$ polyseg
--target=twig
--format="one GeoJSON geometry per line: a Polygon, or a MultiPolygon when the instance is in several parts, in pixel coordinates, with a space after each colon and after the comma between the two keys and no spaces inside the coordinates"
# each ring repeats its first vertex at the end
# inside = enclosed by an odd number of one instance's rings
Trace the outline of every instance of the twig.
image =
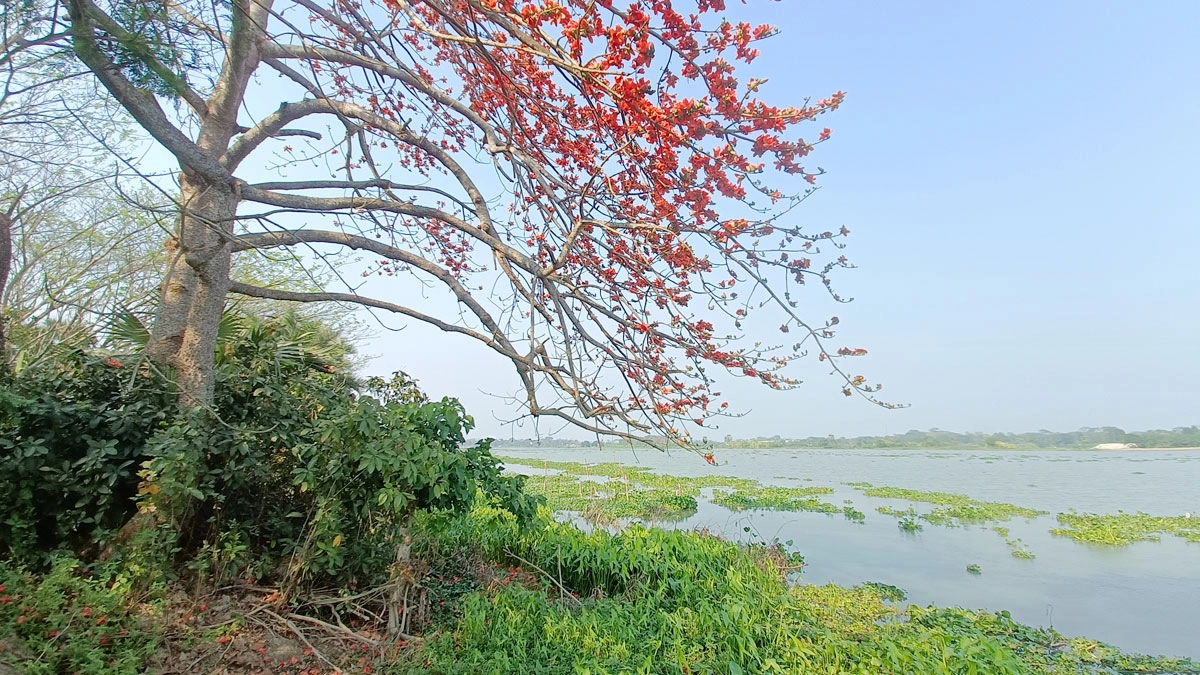
{"type": "Polygon", "coordinates": [[[375,646],[379,645],[378,641],[363,636],[345,627],[328,623],[315,618],[294,613],[288,613],[287,618],[298,620],[318,626],[335,633],[375,646]]]}
{"type": "Polygon", "coordinates": [[[313,606],[334,605],[361,599],[380,593],[386,592],[395,582],[389,582],[380,586],[376,587],[355,595],[342,597],[330,597],[305,601],[303,604],[307,606],[313,606]]]}
{"type": "MultiPolygon", "coordinates": [[[[287,617],[309,623],[326,629],[337,634],[345,636],[375,646],[380,645],[379,641],[368,638],[344,626],[334,625],[312,617],[293,613],[289,613],[287,617]]],[[[423,638],[402,633],[398,633],[399,637],[407,641],[419,643],[423,641],[423,638]]]]}
{"type": "MultiPolygon", "coordinates": [[[[313,654],[329,665],[336,671],[340,670],[338,666],[331,661],[311,643],[299,628],[290,620],[270,610],[264,611],[274,617],[289,627],[311,651],[313,654]]],[[[289,616],[297,616],[293,614],[289,616]]]]}
{"type": "Polygon", "coordinates": [[[510,556],[538,571],[557,586],[563,594],[564,599],[568,597],[575,601],[578,606],[582,607],[582,602],[558,580],[540,567],[516,554],[506,546],[505,552],[510,556]]]}
{"type": "Polygon", "coordinates": [[[402,614],[399,621],[399,626],[398,633],[405,633],[407,629],[412,613],[409,604],[409,597],[412,589],[412,585],[406,585],[404,591],[402,614]]]}
{"type": "Polygon", "coordinates": [[[265,610],[269,606],[260,604],[255,606],[243,614],[234,617],[228,620],[215,624],[199,626],[199,629],[204,630],[208,630],[230,624],[234,623],[240,619],[247,619],[252,618],[254,614],[265,610]]]}
{"type": "MultiPolygon", "coordinates": [[[[194,660],[186,667],[178,672],[187,673],[191,672],[194,667],[207,658],[214,655],[212,652],[204,651],[199,657],[194,660]]],[[[217,656],[218,662],[233,648],[233,642],[229,641],[221,652],[217,656]]]]}
{"type": "Polygon", "coordinates": [[[214,589],[206,597],[212,597],[219,593],[229,590],[242,590],[268,593],[278,593],[282,589],[276,588],[266,587],[249,584],[242,584],[238,583],[214,589]]]}
{"type": "Polygon", "coordinates": [[[41,663],[49,650],[57,640],[70,629],[76,614],[72,614],[66,625],[62,630],[57,632],[51,640],[46,645],[38,657],[37,662],[41,663]]]}

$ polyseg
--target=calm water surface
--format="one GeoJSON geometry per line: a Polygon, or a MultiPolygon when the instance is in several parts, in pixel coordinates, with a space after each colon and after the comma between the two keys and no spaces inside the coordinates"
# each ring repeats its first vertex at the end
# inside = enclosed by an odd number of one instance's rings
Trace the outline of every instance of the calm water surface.
{"type": "MultiPolygon", "coordinates": [[[[825,500],[839,505],[848,498],[868,519],[857,525],[838,515],[768,512],[733,512],[703,501],[697,515],[676,525],[682,528],[705,527],[728,537],[790,540],[808,563],[803,575],[804,582],[850,585],[872,580],[904,588],[913,603],[1010,611],[1019,622],[1054,627],[1067,635],[1085,635],[1135,652],[1200,657],[1200,545],[1172,537],[1115,548],[1085,544],[1048,534],[1055,525],[1054,515],[1002,523],[1037,556],[1032,561],[1014,558],[1004,540],[988,526],[949,528],[928,525],[914,535],[900,530],[894,518],[876,513],[876,506],[908,507],[904,500],[874,499],[844,485],[849,482],[966,494],[975,499],[1006,502],[1056,513],[1071,510],[1104,513],[1143,511],[1155,515],[1200,514],[1200,451],[1127,452],[918,450],[721,450],[718,467],[710,467],[691,453],[665,454],[650,450],[499,448],[497,454],[535,460],[618,462],[685,476],[730,475],[785,486],[821,485],[836,488],[825,500]],[[969,575],[966,565],[980,564],[983,575],[969,575]]],[[[918,511],[927,512],[932,505],[915,504],[918,511]]]]}

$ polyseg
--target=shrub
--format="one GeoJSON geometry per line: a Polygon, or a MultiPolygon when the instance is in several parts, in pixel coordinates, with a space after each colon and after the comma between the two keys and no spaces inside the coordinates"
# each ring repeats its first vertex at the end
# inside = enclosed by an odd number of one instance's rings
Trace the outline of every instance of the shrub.
{"type": "Polygon", "coordinates": [[[264,320],[230,316],[218,351],[217,384],[213,408],[178,413],[168,377],[147,366],[77,351],[53,366],[9,377],[0,396],[0,506],[8,516],[0,526],[0,556],[47,562],[51,552],[65,545],[77,550],[98,545],[136,513],[135,495],[141,493],[154,522],[171,524],[179,533],[178,551],[185,557],[201,552],[189,567],[207,575],[281,576],[318,583],[355,583],[385,576],[415,510],[466,511],[480,495],[528,520],[536,510],[536,501],[523,492],[520,478],[503,476],[487,442],[464,444],[473,422],[456,400],[430,401],[405,377],[359,383],[347,374],[349,349],[321,324],[290,315],[264,320]]]}
{"type": "Polygon", "coordinates": [[[84,549],[124,523],[131,513],[146,442],[175,412],[167,381],[147,369],[125,365],[125,360],[114,357],[99,357],[79,350],[67,352],[61,359],[22,371],[19,375],[5,374],[0,381],[0,512],[5,514],[0,524],[0,556],[45,563],[49,552],[64,547],[84,549]]]}

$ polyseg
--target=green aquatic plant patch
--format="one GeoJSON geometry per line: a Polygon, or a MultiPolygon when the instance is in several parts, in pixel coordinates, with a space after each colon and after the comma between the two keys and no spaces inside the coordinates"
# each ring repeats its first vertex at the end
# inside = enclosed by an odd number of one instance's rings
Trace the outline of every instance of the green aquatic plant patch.
{"type": "Polygon", "coordinates": [[[1036,555],[1026,546],[1022,544],[1011,548],[1011,555],[1016,558],[1030,560],[1036,558],[1036,555]]]}
{"type": "Polygon", "coordinates": [[[503,512],[480,508],[470,516],[430,516],[423,519],[418,539],[431,539],[442,552],[465,547],[501,566],[522,565],[548,580],[540,585],[490,584],[461,597],[444,629],[427,634],[423,646],[388,666],[389,673],[535,673],[545,675],[644,673],[999,673],[1200,672],[1200,665],[1191,661],[1130,656],[1105,645],[1015,623],[1007,613],[897,606],[903,590],[882,584],[864,584],[858,588],[790,584],[797,561],[778,545],[738,544],[696,532],[666,531],[634,525],[616,533],[600,530],[586,533],[545,516],[535,528],[522,530],[503,512]]]}
{"type": "Polygon", "coordinates": [[[907,592],[896,586],[880,582],[864,582],[861,586],[872,590],[877,593],[882,600],[897,603],[907,600],[907,592]]]}
{"type": "Polygon", "coordinates": [[[866,517],[863,512],[847,504],[842,510],[846,519],[859,524],[864,523],[866,517]]]}
{"type": "Polygon", "coordinates": [[[587,520],[600,523],[622,518],[635,518],[655,522],[667,522],[681,520],[695,514],[698,507],[697,499],[689,495],[677,495],[659,490],[634,490],[627,494],[619,492],[603,498],[593,499],[581,511],[581,515],[587,520]]]}
{"type": "Polygon", "coordinates": [[[543,469],[543,476],[530,475],[526,487],[531,493],[544,497],[550,511],[575,511],[591,522],[608,523],[625,517],[651,521],[670,521],[683,519],[695,513],[698,506],[697,499],[704,489],[715,488],[712,502],[734,511],[753,510],[802,511],[845,515],[848,519],[860,522],[866,517],[855,509],[839,507],[814,497],[833,493],[833,488],[816,486],[800,487],[763,486],[758,481],[730,476],[713,475],[696,477],[674,476],[614,463],[596,464],[508,458],[500,458],[505,462],[543,469]]]}
{"type": "Polygon", "coordinates": [[[794,488],[784,487],[764,487],[760,486],[732,491],[715,490],[712,502],[734,511],[752,510],[805,511],[832,514],[843,513],[843,508],[814,498],[813,495],[829,494],[833,492],[832,488],[820,487],[794,488]]]}
{"type": "Polygon", "coordinates": [[[1195,543],[1200,543],[1200,521],[1186,516],[1162,517],[1141,513],[1094,514],[1069,512],[1058,514],[1057,519],[1063,527],[1051,529],[1053,535],[1067,537],[1083,542],[1113,546],[1125,546],[1137,541],[1158,541],[1163,534],[1173,535],[1195,543]]]}
{"type": "Polygon", "coordinates": [[[938,507],[920,517],[932,524],[944,526],[959,526],[965,524],[973,524],[1007,521],[1014,517],[1032,518],[1047,514],[1047,512],[1006,503],[975,500],[966,495],[951,493],[925,491],[892,487],[874,486],[869,483],[847,483],[852,487],[861,490],[866,496],[880,498],[897,499],[934,504],[938,507]]]}
{"type": "Polygon", "coordinates": [[[529,478],[526,490],[545,499],[548,507],[553,511],[567,511],[581,514],[587,520],[606,524],[622,518],[637,518],[650,521],[671,521],[683,519],[695,513],[697,506],[696,494],[668,489],[648,488],[630,481],[614,480],[603,476],[591,479],[565,474],[529,478]]]}
{"type": "Polygon", "coordinates": [[[879,506],[876,511],[884,515],[889,515],[897,518],[899,528],[905,532],[914,533],[924,529],[918,519],[920,516],[916,510],[911,508],[904,510],[900,510],[887,506],[879,506]]]}
{"type": "MultiPolygon", "coordinates": [[[[596,477],[617,480],[628,480],[645,487],[676,490],[698,491],[704,488],[723,487],[735,489],[750,488],[761,485],[758,481],[731,476],[711,475],[689,477],[657,473],[645,467],[632,467],[615,462],[597,463],[555,461],[503,456],[497,457],[507,464],[521,465],[535,469],[552,470],[565,474],[584,477],[596,477]]],[[[535,473],[529,477],[529,483],[535,483],[540,477],[535,473]]]]}

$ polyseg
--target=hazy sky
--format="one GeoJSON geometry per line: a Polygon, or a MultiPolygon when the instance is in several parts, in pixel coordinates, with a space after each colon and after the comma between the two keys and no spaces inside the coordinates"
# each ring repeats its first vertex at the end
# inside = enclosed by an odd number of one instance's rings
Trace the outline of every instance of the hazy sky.
{"type": "MultiPolygon", "coordinates": [[[[834,130],[833,140],[818,147],[814,162],[830,172],[798,215],[815,231],[850,227],[848,256],[860,269],[839,273],[835,288],[856,301],[839,307],[812,291],[810,317],[841,316],[841,343],[869,348],[871,355],[854,363],[855,369],[884,384],[887,397],[912,407],[888,412],[840,395],[838,382],[813,363],[799,371],[806,384],[783,394],[736,381],[723,389],[728,399],[750,413],[709,434],[740,436],[870,435],[933,427],[966,431],[1020,431],[1112,425],[1136,429],[1200,424],[1200,70],[1200,3],[1026,2],[865,3],[861,2],[729,2],[729,16],[778,25],[784,33],[766,43],[750,75],[770,78],[763,95],[783,105],[846,90],[846,105],[822,122],[834,130]]],[[[382,334],[363,351],[378,355],[369,371],[408,370],[432,395],[458,395],[479,422],[478,433],[527,438],[537,432],[529,423],[513,429],[496,421],[512,415],[491,393],[511,392],[517,383],[510,364],[482,348],[415,325],[382,334]]],[[[559,426],[541,426],[541,435],[559,432],[559,426]]]]}

